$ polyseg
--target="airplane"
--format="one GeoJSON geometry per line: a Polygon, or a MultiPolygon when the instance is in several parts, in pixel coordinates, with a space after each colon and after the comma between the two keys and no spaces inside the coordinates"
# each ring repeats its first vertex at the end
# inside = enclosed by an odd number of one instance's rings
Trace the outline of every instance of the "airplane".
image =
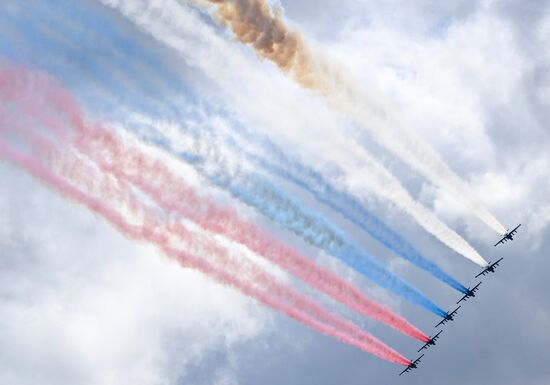
{"type": "Polygon", "coordinates": [[[500,262],[503,258],[498,259],[495,263],[490,264],[481,272],[477,275],[474,277],[476,278],[482,275],[485,275],[489,273],[493,273],[495,272],[495,268],[499,265],[500,262]]]}
{"type": "Polygon", "coordinates": [[[494,245],[495,247],[502,243],[504,243],[508,241],[508,240],[513,241],[513,235],[517,233],[517,231],[521,225],[520,223],[517,227],[510,231],[507,231],[499,241],[494,245]]]}
{"type": "Polygon", "coordinates": [[[419,364],[421,359],[424,355],[423,353],[421,356],[414,361],[409,364],[406,369],[402,371],[399,375],[400,376],[405,373],[406,373],[411,370],[418,368],[418,362],[419,364]]]}
{"type": "Polygon", "coordinates": [[[472,288],[473,289],[468,288],[468,292],[456,303],[458,304],[463,301],[465,301],[470,297],[475,297],[475,293],[479,288],[482,282],[479,282],[477,285],[472,288]]]}
{"type": "Polygon", "coordinates": [[[447,322],[452,321],[454,320],[454,316],[456,316],[457,312],[461,306],[458,306],[456,309],[449,313],[448,311],[444,318],[434,327],[437,327],[441,325],[443,325],[447,322]]]}
{"type": "Polygon", "coordinates": [[[430,346],[434,346],[436,345],[436,341],[439,337],[442,332],[443,331],[439,331],[439,332],[428,340],[418,351],[419,352],[420,352],[424,349],[430,348],[428,347],[430,346]]]}

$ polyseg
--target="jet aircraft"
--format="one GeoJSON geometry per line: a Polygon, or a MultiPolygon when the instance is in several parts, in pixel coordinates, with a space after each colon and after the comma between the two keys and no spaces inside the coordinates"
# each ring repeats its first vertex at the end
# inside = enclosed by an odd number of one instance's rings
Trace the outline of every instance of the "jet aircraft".
{"type": "Polygon", "coordinates": [[[494,263],[490,264],[481,272],[474,277],[477,278],[477,277],[491,273],[494,273],[496,268],[499,265],[500,261],[504,258],[501,258],[494,263]]]}
{"type": "Polygon", "coordinates": [[[456,309],[449,313],[448,311],[447,313],[443,318],[435,327],[437,327],[441,325],[443,325],[447,322],[453,321],[454,320],[454,316],[456,316],[458,311],[461,306],[458,306],[456,309]]]}
{"type": "Polygon", "coordinates": [[[400,376],[405,373],[409,372],[411,370],[418,368],[418,364],[420,363],[421,359],[424,355],[423,353],[421,356],[414,361],[409,364],[406,369],[405,369],[398,375],[400,376]]]}
{"type": "Polygon", "coordinates": [[[465,301],[469,298],[471,297],[475,297],[475,293],[479,288],[482,282],[479,282],[477,285],[472,288],[473,289],[468,288],[468,292],[456,303],[458,304],[463,301],[465,301]]]}
{"type": "Polygon", "coordinates": [[[439,337],[442,332],[443,331],[439,331],[439,332],[428,340],[418,351],[419,352],[430,347],[430,346],[434,346],[436,345],[436,341],[439,337]]]}
{"type": "Polygon", "coordinates": [[[513,241],[513,234],[514,236],[521,225],[520,223],[517,227],[510,231],[507,231],[499,241],[494,245],[495,247],[502,243],[504,243],[508,241],[508,240],[513,241]]]}

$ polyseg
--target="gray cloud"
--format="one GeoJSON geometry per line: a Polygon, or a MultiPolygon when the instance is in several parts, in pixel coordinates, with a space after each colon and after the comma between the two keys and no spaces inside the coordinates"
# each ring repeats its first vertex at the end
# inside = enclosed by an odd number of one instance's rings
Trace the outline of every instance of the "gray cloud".
{"type": "Polygon", "coordinates": [[[11,182],[1,186],[0,205],[2,211],[0,243],[0,382],[8,384],[54,384],[67,383],[90,384],[124,384],[130,382],[140,384],[174,383],[212,351],[230,351],[240,344],[263,333],[270,316],[256,305],[233,291],[219,286],[197,273],[185,270],[166,259],[152,248],[132,243],[119,235],[109,226],[76,205],[63,199],[11,167],[0,165],[0,177],[11,182]]]}
{"type": "MultiPolygon", "coordinates": [[[[444,218],[469,236],[487,258],[506,257],[500,271],[484,280],[479,296],[464,306],[458,320],[447,327],[439,346],[429,351],[422,367],[405,378],[397,378],[398,368],[312,332],[306,328],[161,261],[154,251],[127,242],[98,220],[45,191],[9,167],[2,167],[0,205],[0,381],[4,383],[113,383],[276,384],[444,383],[449,384],[547,384],[550,374],[547,362],[550,335],[547,330],[550,313],[547,252],[550,242],[546,238],[550,221],[549,90],[548,1],[528,2],[515,1],[457,2],[410,1],[370,2],[282,1],[288,18],[340,55],[356,54],[355,74],[378,68],[360,81],[377,80],[420,131],[442,152],[455,169],[472,181],[479,181],[479,194],[508,223],[525,222],[517,241],[497,249],[490,247],[495,237],[465,214],[463,209],[440,195],[404,166],[380,151],[385,162],[444,218]],[[207,293],[204,306],[190,301],[199,293],[207,293]],[[342,36],[356,38],[347,47],[342,43],[342,36]],[[376,48],[368,46],[373,36],[380,39],[376,48]],[[266,322],[272,332],[263,334],[266,322]]],[[[304,94],[289,90],[287,104],[269,105],[270,88],[252,103],[245,101],[229,105],[238,113],[247,102],[252,109],[271,112],[273,128],[284,123],[295,129],[308,122],[346,124],[310,100],[298,103],[304,94]],[[282,116],[282,111],[301,107],[303,113],[282,116]],[[310,119],[307,112],[314,109],[319,112],[310,119]]],[[[407,235],[425,252],[466,283],[473,284],[477,268],[442,247],[397,210],[378,204],[373,209],[407,235]]],[[[378,256],[443,304],[454,305],[456,294],[407,265],[398,265],[387,251],[376,249],[378,256]]],[[[399,350],[414,356],[418,345],[383,327],[368,325],[368,329],[399,350]]],[[[429,332],[437,320],[406,304],[399,304],[400,311],[429,332]]],[[[341,224],[369,249],[377,247],[351,225],[341,224]]],[[[211,94],[218,92],[202,79],[194,79],[194,87],[208,87],[211,94]]],[[[285,81],[276,81],[276,86],[287,92],[285,81]]],[[[358,277],[352,277],[367,290],[367,284],[358,277]]]]}

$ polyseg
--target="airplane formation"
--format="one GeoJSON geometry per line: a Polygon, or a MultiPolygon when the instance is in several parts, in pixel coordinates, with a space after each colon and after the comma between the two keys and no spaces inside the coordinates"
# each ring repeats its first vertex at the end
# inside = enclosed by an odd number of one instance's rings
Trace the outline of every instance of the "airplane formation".
{"type": "MultiPolygon", "coordinates": [[[[475,278],[489,274],[494,273],[497,267],[503,259],[502,257],[493,263],[490,262],[480,273],[475,276],[475,278]]],[[[495,247],[508,241],[508,240],[513,241],[513,237],[521,225],[520,224],[512,230],[508,230],[496,244],[494,245],[495,247]]],[[[459,306],[451,312],[447,312],[440,322],[435,327],[441,326],[448,322],[453,321],[461,306],[459,306]]],[[[480,281],[478,284],[471,288],[469,288],[462,298],[460,298],[457,304],[468,299],[468,298],[475,297],[475,294],[482,282],[480,281]]],[[[436,345],[436,341],[441,335],[442,331],[440,331],[429,339],[418,351],[419,352],[430,347],[436,345]]],[[[414,369],[417,369],[420,362],[424,355],[424,353],[415,360],[410,363],[399,375],[400,376],[414,369]]]]}

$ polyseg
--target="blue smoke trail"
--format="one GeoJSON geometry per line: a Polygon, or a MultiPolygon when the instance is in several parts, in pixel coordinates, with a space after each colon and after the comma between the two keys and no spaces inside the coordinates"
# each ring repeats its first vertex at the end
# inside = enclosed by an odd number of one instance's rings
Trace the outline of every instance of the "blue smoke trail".
{"type": "MultiPolygon", "coordinates": [[[[38,3],[20,13],[0,13],[0,22],[18,33],[28,46],[26,53],[9,44],[0,44],[0,48],[6,56],[13,55],[12,59],[33,65],[52,73],[68,82],[77,93],[84,95],[88,105],[96,105],[98,109],[112,111],[120,102],[149,115],[175,119],[181,117],[181,106],[170,104],[162,90],[175,88],[184,89],[183,85],[166,71],[162,63],[128,38],[102,12],[91,12],[70,0],[57,0],[55,11],[43,5],[49,1],[38,3]],[[155,75],[163,87],[157,87],[156,82],[144,80],[143,69],[155,75]],[[106,45],[99,58],[95,43],[98,35],[106,45]],[[124,69],[124,80],[114,75],[112,68],[124,69]],[[62,21],[69,17],[77,26],[67,26],[62,21]],[[81,87],[83,71],[90,82],[81,87]],[[111,96],[111,102],[105,102],[105,95],[101,90],[106,90],[111,96]],[[83,32],[81,25],[92,31],[96,38],[83,32]],[[44,27],[53,33],[43,34],[44,27]],[[102,61],[107,59],[110,64],[106,67],[102,61]],[[71,45],[71,49],[67,49],[67,39],[71,45]]],[[[229,191],[238,199],[257,209],[270,219],[300,236],[313,245],[325,250],[384,287],[425,308],[440,316],[446,313],[424,295],[386,269],[357,246],[326,219],[307,210],[274,186],[266,182],[258,175],[241,173],[238,178],[230,178],[210,159],[190,151],[178,155],[191,164],[212,183],[229,191]]],[[[157,145],[167,150],[171,149],[169,140],[156,140],[157,145]]]]}
{"type": "MultiPolygon", "coordinates": [[[[34,3],[32,7],[23,6],[12,0],[6,0],[13,5],[0,9],[0,53],[9,58],[12,62],[46,71],[63,80],[66,86],[86,101],[87,106],[94,110],[116,115],[121,108],[130,106],[134,109],[150,116],[162,116],[167,119],[180,120],[182,107],[172,102],[174,95],[189,97],[181,77],[170,71],[169,66],[160,59],[158,54],[129,36],[128,32],[119,26],[114,16],[100,5],[93,3],[84,3],[67,0],[47,0],[34,3]],[[10,33],[17,37],[17,47],[10,43],[10,33]]],[[[147,39],[135,31],[131,31],[141,38],[147,39]]]]}
{"type": "Polygon", "coordinates": [[[376,216],[367,210],[357,199],[347,192],[338,190],[319,173],[296,160],[290,158],[265,137],[258,140],[262,143],[262,156],[252,153],[238,146],[236,142],[232,141],[231,145],[240,153],[269,172],[293,183],[313,195],[318,201],[334,210],[348,220],[366,231],[369,235],[400,256],[422,269],[428,272],[438,279],[464,294],[468,292],[467,288],[447,273],[435,263],[423,255],[410,243],[376,216]]]}
{"type": "Polygon", "coordinates": [[[149,135],[140,135],[141,139],[158,146],[162,149],[181,158],[191,165],[211,183],[231,193],[234,197],[247,205],[252,207],[280,226],[289,230],[314,246],[320,248],[379,285],[441,317],[447,313],[420,291],[387,269],[373,257],[363,250],[326,218],[305,208],[296,200],[255,173],[242,171],[234,172],[228,172],[220,165],[225,164],[221,158],[213,162],[207,156],[199,155],[191,151],[174,150],[169,139],[153,129],[149,135]]]}

